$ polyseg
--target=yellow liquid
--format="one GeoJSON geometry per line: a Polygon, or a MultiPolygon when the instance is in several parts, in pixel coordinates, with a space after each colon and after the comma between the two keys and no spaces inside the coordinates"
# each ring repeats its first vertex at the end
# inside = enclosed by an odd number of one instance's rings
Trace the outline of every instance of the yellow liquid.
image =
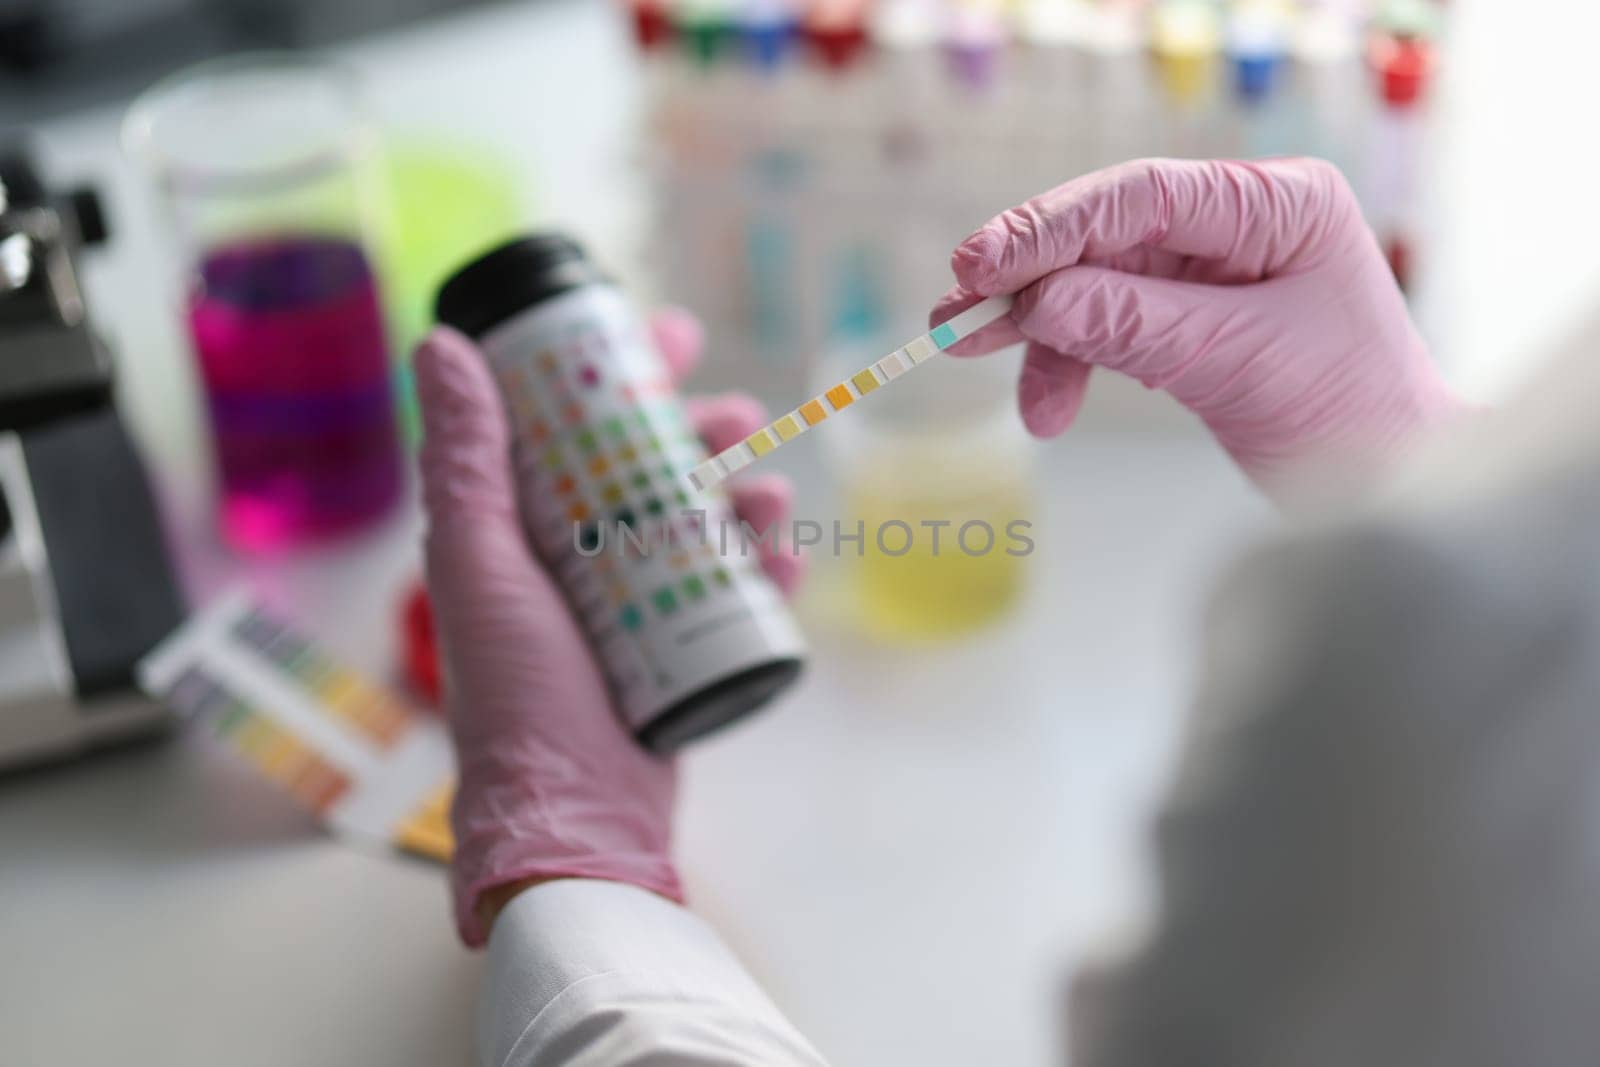
{"type": "MultiPolygon", "coordinates": [[[[1028,559],[1006,551],[1021,552],[1028,546],[1007,535],[1008,523],[1031,516],[1026,492],[1021,485],[970,487],[967,492],[897,491],[880,483],[872,492],[856,486],[848,495],[845,525],[852,528],[856,518],[865,521],[863,558],[851,561],[856,569],[855,589],[866,630],[878,638],[894,641],[919,641],[949,637],[983,627],[1006,615],[1015,605],[1023,588],[1028,559]],[[956,538],[962,524],[980,520],[995,532],[993,547],[976,556],[963,552],[956,538]],[[895,520],[908,524],[914,533],[909,550],[896,556],[906,544],[906,531],[895,525],[885,530],[882,549],[876,535],[881,525],[895,520]],[[938,553],[934,553],[931,530],[919,525],[924,520],[950,522],[939,530],[938,553]]],[[[966,543],[975,552],[983,548],[988,538],[979,527],[969,531],[966,543]]]]}

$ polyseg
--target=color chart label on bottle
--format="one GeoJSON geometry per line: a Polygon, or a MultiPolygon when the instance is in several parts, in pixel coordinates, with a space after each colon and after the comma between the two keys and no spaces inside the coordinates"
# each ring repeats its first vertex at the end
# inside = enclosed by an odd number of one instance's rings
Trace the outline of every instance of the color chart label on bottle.
{"type": "Polygon", "coordinates": [[[758,570],[755,545],[723,554],[721,530],[739,530],[724,496],[698,498],[686,490],[685,475],[705,454],[645,327],[615,288],[596,285],[565,293],[501,324],[479,339],[506,401],[515,432],[514,457],[524,525],[589,634],[629,724],[637,729],[682,698],[745,668],[803,652],[803,641],[776,592],[758,570]]]}

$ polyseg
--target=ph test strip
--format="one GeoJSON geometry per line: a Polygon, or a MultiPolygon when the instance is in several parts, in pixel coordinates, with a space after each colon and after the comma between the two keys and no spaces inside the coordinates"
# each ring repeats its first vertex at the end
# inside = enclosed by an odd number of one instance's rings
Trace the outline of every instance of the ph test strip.
{"type": "Polygon", "coordinates": [[[452,751],[442,724],[409,708],[398,696],[347,667],[241,589],[225,595],[194,616],[138,663],[140,687],[175,708],[192,726],[206,731],[344,838],[400,848],[444,862],[454,850],[447,817],[454,784],[452,751]]]}
{"type": "Polygon", "coordinates": [[[1009,313],[1013,297],[1005,295],[988,298],[833,386],[691,470],[687,477],[696,490],[707,491],[728,477],[930,359],[935,354],[1009,313]]]}

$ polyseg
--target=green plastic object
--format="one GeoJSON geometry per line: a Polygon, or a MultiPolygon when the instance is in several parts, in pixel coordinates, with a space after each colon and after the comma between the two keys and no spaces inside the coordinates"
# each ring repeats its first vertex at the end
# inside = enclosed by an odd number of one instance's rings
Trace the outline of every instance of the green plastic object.
{"type": "Polygon", "coordinates": [[[462,264],[523,231],[534,221],[529,180],[512,163],[482,146],[422,137],[389,138],[384,147],[388,216],[381,255],[387,299],[388,327],[396,361],[401,421],[408,442],[420,440],[420,423],[411,376],[411,351],[433,325],[433,301],[439,285],[462,264]]]}
{"type": "Polygon", "coordinates": [[[1439,35],[1442,21],[1436,0],[1386,0],[1379,9],[1374,22],[1378,28],[1394,36],[1427,39],[1431,40],[1439,35]]]}

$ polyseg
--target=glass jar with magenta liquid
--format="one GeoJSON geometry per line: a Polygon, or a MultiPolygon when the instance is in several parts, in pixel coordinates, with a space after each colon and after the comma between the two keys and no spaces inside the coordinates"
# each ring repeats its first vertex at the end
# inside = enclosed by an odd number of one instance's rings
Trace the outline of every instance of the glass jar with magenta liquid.
{"type": "Polygon", "coordinates": [[[390,511],[401,495],[402,475],[390,357],[373,255],[383,210],[373,135],[365,123],[355,75],[317,60],[267,54],[230,58],[183,71],[154,87],[133,105],[124,130],[127,146],[152,174],[179,246],[184,272],[184,313],[203,388],[213,444],[222,532],[231,545],[247,551],[269,551],[329,539],[361,529],[390,511]]]}

